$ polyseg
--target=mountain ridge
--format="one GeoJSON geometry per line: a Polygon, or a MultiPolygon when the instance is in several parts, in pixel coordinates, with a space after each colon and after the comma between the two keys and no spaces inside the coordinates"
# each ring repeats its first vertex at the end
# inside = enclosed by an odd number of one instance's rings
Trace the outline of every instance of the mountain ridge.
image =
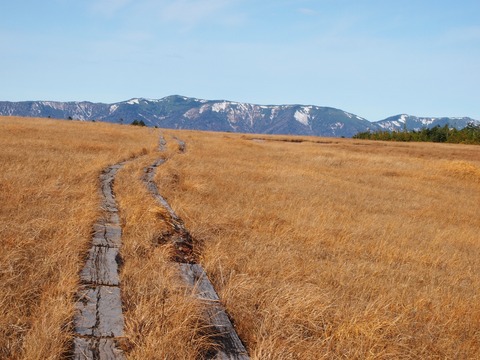
{"type": "Polygon", "coordinates": [[[135,98],[110,104],[85,101],[60,102],[56,101],[28,101],[16,102],[0,101],[0,115],[13,116],[46,117],[65,119],[69,118],[87,121],[91,120],[125,124],[142,120],[146,125],[166,128],[253,133],[350,137],[359,132],[368,131],[384,131],[419,130],[423,127],[443,126],[448,123],[452,127],[464,128],[470,121],[480,125],[480,122],[468,117],[420,117],[404,114],[395,115],[379,121],[372,122],[355,114],[331,107],[324,106],[295,104],[281,105],[262,105],[224,100],[208,100],[176,95],[171,95],[160,99],[135,98]]]}

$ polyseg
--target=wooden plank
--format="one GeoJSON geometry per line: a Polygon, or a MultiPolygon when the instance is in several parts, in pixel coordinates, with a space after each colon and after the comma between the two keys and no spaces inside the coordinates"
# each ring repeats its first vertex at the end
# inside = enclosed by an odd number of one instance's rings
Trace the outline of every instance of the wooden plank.
{"type": "Polygon", "coordinates": [[[79,338],[74,339],[74,346],[75,350],[73,359],[76,360],[124,360],[125,358],[123,352],[117,344],[115,339],[97,339],[79,338]]]}
{"type": "Polygon", "coordinates": [[[162,152],[166,150],[166,145],[167,143],[164,137],[162,136],[160,136],[159,141],[159,151],[162,152]]]}
{"type": "Polygon", "coordinates": [[[89,284],[108,285],[112,286],[114,285],[118,286],[120,283],[118,272],[119,249],[102,246],[93,246],[89,251],[88,258],[85,265],[80,274],[81,281],[85,284],[89,284]]]}
{"type": "Polygon", "coordinates": [[[94,246],[98,246],[111,247],[119,248],[121,244],[121,236],[122,232],[120,226],[109,223],[105,224],[95,224],[94,227],[93,237],[92,241],[94,246]]]}
{"type": "Polygon", "coordinates": [[[163,159],[159,159],[148,167],[144,169],[145,173],[143,179],[147,188],[152,195],[167,211],[174,222],[180,222],[179,218],[163,196],[160,195],[159,191],[157,186],[153,180],[157,167],[163,164],[166,161],[163,159]]]}
{"type": "Polygon", "coordinates": [[[186,152],[186,143],[182,140],[176,137],[173,138],[177,141],[179,151],[183,153],[186,152]]]}
{"type": "Polygon", "coordinates": [[[87,360],[94,359],[95,357],[95,344],[91,342],[93,341],[91,339],[81,338],[75,338],[74,340],[74,344],[73,359],[76,360],[87,360]]]}
{"type": "MultiPolygon", "coordinates": [[[[176,250],[172,260],[175,261],[181,275],[186,284],[192,288],[199,299],[205,303],[205,309],[214,337],[215,342],[219,345],[219,349],[215,351],[215,355],[209,358],[223,360],[228,360],[232,359],[245,360],[249,359],[248,353],[237,334],[219,298],[201,265],[195,263],[196,259],[193,249],[193,242],[191,237],[185,227],[183,222],[177,215],[165,199],[161,196],[157,187],[153,180],[157,167],[164,163],[165,159],[160,159],[145,169],[145,173],[143,179],[147,188],[152,195],[168,212],[170,216],[170,225],[172,228],[168,236],[169,240],[174,246],[176,250]]],[[[179,145],[180,152],[185,152],[186,148],[186,143],[176,138],[175,139],[179,145]]]]}
{"type": "Polygon", "coordinates": [[[124,360],[125,358],[123,352],[117,344],[116,339],[99,339],[98,342],[98,360],[124,360]]]}
{"type": "Polygon", "coordinates": [[[124,324],[122,309],[120,287],[99,286],[97,287],[99,291],[98,295],[97,312],[97,323],[94,329],[93,335],[99,337],[119,337],[123,336],[124,324]]]}
{"type": "Polygon", "coordinates": [[[124,322],[121,305],[120,289],[117,287],[97,286],[89,288],[84,287],[79,293],[80,297],[76,304],[77,313],[74,320],[75,332],[82,336],[108,337],[123,336],[124,322]]]}
{"type": "Polygon", "coordinates": [[[84,336],[93,336],[93,330],[96,325],[97,321],[97,312],[98,292],[98,288],[90,288],[84,287],[77,292],[78,299],[76,305],[76,314],[74,320],[74,327],[75,333],[84,336]]]}
{"type": "Polygon", "coordinates": [[[182,277],[189,286],[193,288],[198,298],[206,304],[205,309],[214,333],[214,339],[220,346],[214,358],[221,360],[227,360],[232,359],[245,360],[250,359],[247,352],[225,310],[219,299],[218,295],[208,277],[200,264],[178,264],[182,277]]]}
{"type": "Polygon", "coordinates": [[[118,346],[115,338],[123,336],[124,326],[124,320],[122,310],[119,275],[118,271],[120,260],[119,251],[122,233],[120,225],[120,220],[113,190],[114,176],[124,163],[120,163],[106,169],[100,176],[100,191],[103,196],[101,206],[104,211],[101,217],[93,227],[92,246],[89,251],[86,263],[80,274],[80,278],[83,285],[77,293],[76,314],[74,320],[74,328],[76,335],[73,342],[73,358],[94,360],[103,359],[108,360],[125,359],[122,349],[118,346]]]}

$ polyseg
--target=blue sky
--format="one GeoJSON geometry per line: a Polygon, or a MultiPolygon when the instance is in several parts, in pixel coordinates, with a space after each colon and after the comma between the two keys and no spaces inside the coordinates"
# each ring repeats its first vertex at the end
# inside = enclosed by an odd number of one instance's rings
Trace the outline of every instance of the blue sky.
{"type": "Polygon", "coordinates": [[[467,116],[480,119],[480,1],[380,0],[76,0],[17,0],[0,2],[0,100],[14,101],[37,100],[116,102],[136,97],[157,98],[175,94],[208,99],[223,99],[261,104],[308,104],[337,107],[374,121],[400,113],[422,116],[467,116]]]}

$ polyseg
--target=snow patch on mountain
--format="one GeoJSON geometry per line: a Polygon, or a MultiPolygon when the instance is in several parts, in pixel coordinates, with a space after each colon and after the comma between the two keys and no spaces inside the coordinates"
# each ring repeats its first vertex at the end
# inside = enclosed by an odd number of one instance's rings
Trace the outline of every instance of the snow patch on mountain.
{"type": "Polygon", "coordinates": [[[114,104],[110,106],[109,110],[109,114],[111,114],[117,110],[118,109],[118,105],[114,104]]]}
{"type": "Polygon", "coordinates": [[[191,120],[192,120],[198,117],[199,113],[200,110],[196,108],[191,108],[193,109],[190,109],[186,112],[183,115],[183,117],[187,118],[191,120]]]}
{"type": "Polygon", "coordinates": [[[54,109],[62,109],[63,107],[59,103],[48,101],[43,101],[39,103],[41,104],[41,105],[53,108],[54,109]]]}
{"type": "Polygon", "coordinates": [[[436,118],[421,118],[419,119],[421,123],[421,124],[426,126],[430,125],[436,121],[436,118]]]}
{"type": "Polygon", "coordinates": [[[310,119],[309,113],[309,109],[304,112],[305,110],[304,108],[304,111],[296,110],[294,117],[297,121],[306,126],[309,126],[309,117],[310,119]]]}
{"type": "Polygon", "coordinates": [[[212,105],[212,111],[217,112],[225,112],[230,103],[227,102],[220,102],[212,105]]]}
{"type": "Polygon", "coordinates": [[[357,115],[344,111],[343,112],[347,117],[351,119],[355,118],[362,121],[363,121],[367,120],[357,115]]]}
{"type": "Polygon", "coordinates": [[[273,120],[277,115],[279,109],[280,108],[276,106],[271,109],[270,120],[273,120]]]}
{"type": "Polygon", "coordinates": [[[206,111],[210,108],[212,107],[208,104],[204,104],[206,105],[202,105],[199,110],[199,114],[201,114],[206,111]]]}
{"type": "Polygon", "coordinates": [[[343,128],[345,125],[345,124],[341,122],[337,122],[333,124],[332,123],[331,128],[332,130],[343,129],[343,128]]]}
{"type": "Polygon", "coordinates": [[[227,114],[227,119],[231,127],[233,126],[232,123],[235,124],[237,121],[237,119],[235,115],[235,111],[234,109],[230,109],[227,114]]]}

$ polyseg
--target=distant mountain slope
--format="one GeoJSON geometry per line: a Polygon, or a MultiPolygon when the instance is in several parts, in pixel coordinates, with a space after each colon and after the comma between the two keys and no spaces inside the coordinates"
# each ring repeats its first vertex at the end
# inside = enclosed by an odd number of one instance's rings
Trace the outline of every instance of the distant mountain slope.
{"type": "Polygon", "coordinates": [[[434,117],[419,117],[401,114],[376,122],[379,127],[385,130],[392,131],[402,131],[403,129],[419,131],[423,128],[431,128],[437,126],[444,126],[448,124],[451,127],[459,129],[466,127],[471,122],[477,123],[479,122],[468,117],[442,117],[438,118],[434,117]]]}
{"type": "Polygon", "coordinates": [[[350,137],[359,132],[371,130],[402,130],[405,123],[408,129],[424,126],[434,126],[443,121],[455,126],[463,127],[473,119],[466,118],[450,120],[446,118],[436,120],[400,115],[377,122],[371,122],[358,116],[339,109],[309,105],[259,105],[221,100],[204,100],[175,95],[156,100],[136,98],[112,104],[84,102],[63,102],[41,101],[13,102],[0,102],[0,115],[61,118],[66,119],[70,117],[79,120],[94,120],[128,124],[135,120],[141,120],[149,126],[180,129],[189,129],[251,133],[307,135],[340,137],[341,136],[350,137]]]}

